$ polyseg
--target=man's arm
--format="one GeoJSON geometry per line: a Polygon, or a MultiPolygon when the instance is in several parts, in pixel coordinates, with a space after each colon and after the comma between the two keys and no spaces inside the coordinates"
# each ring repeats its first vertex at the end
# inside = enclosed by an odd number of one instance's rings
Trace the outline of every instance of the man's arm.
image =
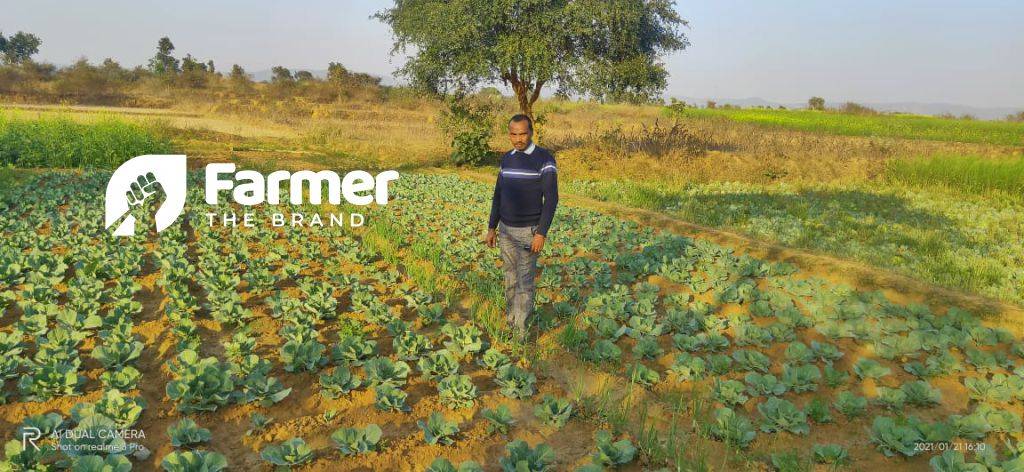
{"type": "Polygon", "coordinates": [[[499,213],[500,205],[500,195],[501,171],[499,168],[499,173],[495,185],[492,200],[492,205],[488,225],[488,229],[492,230],[497,228],[500,217],[499,213]]]}
{"type": "Polygon", "coordinates": [[[499,167],[499,173],[496,180],[495,187],[492,199],[492,206],[488,224],[488,230],[484,239],[486,245],[493,248],[496,245],[497,239],[496,229],[500,219],[499,208],[500,210],[500,194],[501,170],[499,167]]]}
{"type": "Polygon", "coordinates": [[[558,201],[557,174],[557,170],[554,159],[551,159],[542,166],[541,171],[541,180],[543,201],[541,214],[536,233],[545,237],[553,220],[558,201]]]}

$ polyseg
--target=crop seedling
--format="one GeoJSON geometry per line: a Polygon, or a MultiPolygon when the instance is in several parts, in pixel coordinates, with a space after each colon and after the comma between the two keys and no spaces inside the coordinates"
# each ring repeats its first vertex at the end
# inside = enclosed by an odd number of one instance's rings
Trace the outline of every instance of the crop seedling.
{"type": "Polygon", "coordinates": [[[402,412],[411,411],[405,402],[408,396],[407,393],[391,385],[383,384],[374,388],[375,394],[375,405],[377,409],[384,411],[393,411],[402,412]]]}
{"type": "Polygon", "coordinates": [[[876,417],[873,421],[870,432],[870,438],[880,451],[889,457],[899,454],[910,457],[916,455],[920,452],[916,445],[924,440],[919,430],[907,421],[898,421],[888,417],[876,417]]]}
{"type": "Polygon", "coordinates": [[[550,395],[545,395],[540,404],[535,406],[534,413],[536,417],[544,423],[559,428],[563,427],[573,414],[573,405],[568,399],[562,398],[556,398],[550,395]]]}
{"type": "Polygon", "coordinates": [[[834,405],[837,411],[838,411],[848,418],[852,418],[861,416],[866,412],[867,404],[867,399],[856,395],[849,391],[842,391],[836,394],[834,405]]]}
{"type": "Polygon", "coordinates": [[[854,364],[853,371],[860,379],[877,379],[890,374],[891,373],[891,369],[882,365],[873,359],[867,358],[862,358],[854,364]]]}
{"type": "Polygon", "coordinates": [[[806,420],[806,414],[790,402],[776,397],[769,397],[767,400],[758,405],[758,411],[762,414],[763,418],[761,425],[761,431],[769,433],[781,431],[786,431],[794,434],[805,435],[809,433],[809,426],[806,420]]]}
{"type": "Polygon", "coordinates": [[[323,397],[330,399],[334,399],[353,390],[358,388],[361,384],[361,379],[352,373],[350,369],[345,365],[335,367],[328,373],[320,374],[319,379],[319,383],[321,388],[320,393],[323,397]]]}
{"type": "Polygon", "coordinates": [[[161,462],[162,469],[167,472],[193,472],[197,471],[212,472],[218,472],[226,469],[228,465],[226,457],[218,452],[194,450],[196,451],[173,451],[165,456],[161,462]]]}
{"type": "Polygon", "coordinates": [[[508,406],[503,404],[494,409],[485,409],[481,412],[481,416],[488,420],[488,432],[492,434],[496,433],[507,434],[509,430],[515,421],[508,406]]]}
{"type": "Polygon", "coordinates": [[[633,354],[639,359],[654,359],[664,352],[654,337],[640,337],[637,341],[633,349],[633,354]]]}
{"type": "Polygon", "coordinates": [[[452,375],[445,378],[438,383],[438,391],[441,404],[451,409],[467,408],[472,406],[477,396],[477,389],[468,375],[452,375]]]}
{"type": "Polygon", "coordinates": [[[685,353],[676,355],[674,363],[668,370],[672,373],[681,381],[696,380],[702,379],[705,375],[707,368],[704,359],[685,353]]]}
{"type": "Polygon", "coordinates": [[[259,412],[253,412],[250,416],[250,428],[246,432],[247,436],[257,432],[263,431],[273,420],[273,419],[259,412]]]}
{"type": "Polygon", "coordinates": [[[261,451],[260,456],[263,460],[278,466],[291,467],[307,463],[313,459],[313,451],[302,438],[292,438],[281,443],[268,445],[261,451]]]}
{"type": "Polygon", "coordinates": [[[172,446],[176,447],[189,446],[209,441],[212,437],[210,431],[205,428],[201,428],[192,420],[188,418],[184,418],[169,427],[167,431],[168,435],[171,439],[172,446]]]}
{"type": "Polygon", "coordinates": [[[787,365],[783,367],[782,382],[792,391],[796,393],[800,393],[817,390],[821,375],[817,367],[812,365],[793,366],[787,365]]]}
{"type": "Polygon", "coordinates": [[[451,352],[446,349],[442,349],[427,354],[420,359],[417,365],[424,378],[436,381],[447,377],[456,374],[459,368],[459,363],[457,359],[451,352]]]}
{"type": "Polygon", "coordinates": [[[727,406],[714,411],[713,418],[714,422],[709,425],[709,431],[711,435],[723,441],[732,446],[743,449],[747,448],[756,436],[756,432],[749,419],[738,414],[727,406]]]}
{"type": "Polygon", "coordinates": [[[816,423],[821,424],[834,422],[829,405],[826,399],[822,397],[814,397],[806,406],[805,411],[808,417],[809,418],[816,423]]]}
{"type": "Polygon", "coordinates": [[[212,411],[219,407],[227,404],[234,397],[235,385],[228,366],[211,357],[200,359],[195,351],[187,350],[179,354],[176,364],[171,365],[171,370],[177,378],[167,384],[166,389],[167,396],[173,401],[178,401],[178,410],[182,413],[190,413],[196,411],[212,411]]]}
{"type": "Polygon", "coordinates": [[[365,363],[363,367],[366,374],[366,384],[369,386],[388,385],[397,387],[405,385],[410,369],[407,363],[403,361],[392,361],[387,358],[378,357],[370,360],[365,363]]]}
{"type": "Polygon", "coordinates": [[[484,352],[484,353],[478,361],[478,364],[489,370],[495,371],[507,365],[511,364],[511,359],[505,354],[496,348],[492,347],[484,352]]]}
{"type": "Polygon", "coordinates": [[[627,375],[631,382],[639,384],[648,387],[652,386],[660,381],[660,374],[639,362],[635,362],[627,371],[627,375]]]}
{"type": "Polygon", "coordinates": [[[766,374],[771,366],[771,359],[762,353],[757,351],[745,349],[740,349],[733,352],[732,357],[739,369],[746,371],[757,371],[766,374]]]}
{"type": "Polygon", "coordinates": [[[440,412],[435,412],[430,415],[426,421],[421,420],[417,421],[417,426],[424,432],[424,439],[427,444],[435,444],[450,445],[454,443],[455,437],[459,432],[459,428],[456,422],[446,420],[440,412]]]}
{"type": "Polygon", "coordinates": [[[746,387],[742,382],[735,380],[727,380],[715,379],[712,390],[712,394],[715,399],[725,405],[741,405],[746,403],[749,398],[745,393],[746,387]]]}
{"type": "Polygon", "coordinates": [[[633,461],[636,456],[637,450],[630,440],[624,439],[613,442],[611,433],[602,429],[595,434],[595,438],[597,451],[593,454],[592,463],[605,467],[615,467],[627,464],[633,461]]]}
{"type": "Polygon", "coordinates": [[[520,368],[514,365],[508,365],[498,370],[495,381],[501,388],[501,393],[510,398],[517,399],[524,399],[528,398],[534,394],[535,390],[536,379],[535,375],[520,368]]]}
{"type": "Polygon", "coordinates": [[[347,456],[354,455],[363,454],[376,449],[382,438],[382,430],[377,424],[370,424],[362,428],[342,428],[334,431],[330,436],[336,447],[341,453],[347,456]]]}
{"type": "Polygon", "coordinates": [[[755,372],[751,372],[746,375],[744,379],[747,385],[747,391],[750,396],[778,396],[783,394],[787,391],[787,387],[772,374],[759,374],[755,372]]]}
{"type": "Polygon", "coordinates": [[[550,465],[555,459],[555,454],[552,448],[546,444],[541,443],[534,448],[530,448],[526,442],[521,440],[516,440],[506,445],[507,455],[498,460],[503,472],[542,472],[550,470],[550,465]]]}

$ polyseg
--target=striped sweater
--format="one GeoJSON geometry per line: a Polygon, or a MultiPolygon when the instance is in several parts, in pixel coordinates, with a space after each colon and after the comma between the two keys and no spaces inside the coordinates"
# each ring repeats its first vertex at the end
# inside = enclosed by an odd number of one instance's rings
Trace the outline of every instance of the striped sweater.
{"type": "Polygon", "coordinates": [[[511,227],[537,226],[537,233],[546,236],[553,219],[558,200],[556,162],[551,152],[532,143],[523,151],[511,150],[502,156],[493,196],[489,224],[490,229],[495,229],[500,221],[511,227]]]}

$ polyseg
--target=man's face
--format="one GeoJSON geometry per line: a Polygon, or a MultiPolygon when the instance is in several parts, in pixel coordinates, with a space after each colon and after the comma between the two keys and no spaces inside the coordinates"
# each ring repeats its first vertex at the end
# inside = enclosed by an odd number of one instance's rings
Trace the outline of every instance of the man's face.
{"type": "Polygon", "coordinates": [[[522,121],[518,122],[510,122],[508,127],[509,129],[509,138],[514,148],[519,151],[523,151],[529,146],[532,136],[532,132],[527,121],[522,121]]]}

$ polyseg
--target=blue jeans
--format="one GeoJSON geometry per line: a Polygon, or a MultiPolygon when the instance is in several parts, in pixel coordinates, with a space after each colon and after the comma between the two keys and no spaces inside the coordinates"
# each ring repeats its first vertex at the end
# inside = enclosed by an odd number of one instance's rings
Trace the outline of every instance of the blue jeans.
{"type": "Polygon", "coordinates": [[[499,222],[497,234],[500,251],[503,264],[506,305],[506,317],[510,325],[521,332],[525,332],[526,324],[534,309],[535,289],[535,278],[537,274],[537,262],[539,254],[531,252],[530,248],[537,226],[511,227],[499,222]]]}

